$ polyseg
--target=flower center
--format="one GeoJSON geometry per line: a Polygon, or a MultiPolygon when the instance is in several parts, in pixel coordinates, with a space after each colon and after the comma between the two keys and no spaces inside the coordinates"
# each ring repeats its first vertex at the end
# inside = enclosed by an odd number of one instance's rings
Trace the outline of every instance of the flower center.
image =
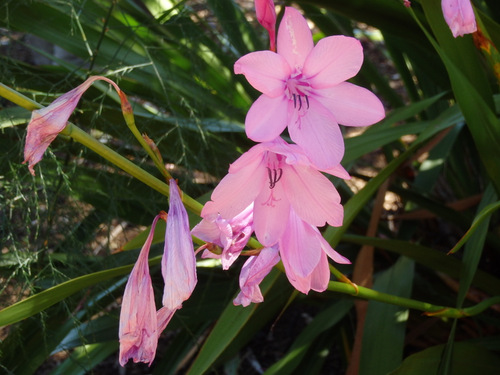
{"type": "Polygon", "coordinates": [[[290,101],[293,101],[294,106],[299,112],[302,108],[309,109],[309,96],[312,90],[309,83],[302,77],[302,73],[297,73],[289,77],[286,84],[285,94],[290,101]]]}
{"type": "Polygon", "coordinates": [[[274,202],[281,200],[281,198],[277,198],[274,196],[276,184],[279,182],[283,175],[283,170],[282,166],[284,157],[281,155],[270,152],[268,152],[267,164],[266,168],[268,173],[268,178],[269,184],[270,194],[267,200],[262,204],[274,207],[274,202]]]}

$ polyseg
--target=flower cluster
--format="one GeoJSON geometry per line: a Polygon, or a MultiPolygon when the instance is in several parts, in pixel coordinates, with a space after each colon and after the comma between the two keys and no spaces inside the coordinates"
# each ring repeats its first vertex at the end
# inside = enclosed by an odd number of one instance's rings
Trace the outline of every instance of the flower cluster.
{"type": "Polygon", "coordinates": [[[201,214],[203,220],[193,229],[192,234],[221,248],[220,254],[205,251],[204,256],[221,258],[224,270],[228,268],[240,253],[253,231],[264,248],[245,262],[240,275],[240,292],[233,304],[246,306],[264,300],[258,285],[276,264],[282,260],[289,281],[297,290],[307,294],[310,290],[325,291],[330,278],[328,257],[338,263],[349,263],[349,260],[337,253],[322,236],[318,228],[325,225],[342,226],[343,210],[338,192],[323,172],[348,180],[350,174],[339,164],[344,154],[344,145],[339,125],[354,126],[368,126],[384,118],[384,109],[379,99],[370,91],[345,81],[356,75],[362,65],[363,57],[362,47],[358,40],[343,36],[326,37],[314,45],[311,32],[305,18],[295,8],[287,7],[278,30],[276,52],[273,38],[276,15],[272,1],[256,1],[257,16],[260,23],[268,30],[270,37],[270,51],[251,52],[237,60],[234,66],[235,73],[244,75],[252,86],[262,93],[251,107],[246,117],[245,126],[247,136],[258,143],[229,166],[229,172],[215,189],[201,214]],[[286,128],[293,144],[288,144],[280,135],[286,128]]]}
{"type": "MultiPolygon", "coordinates": [[[[290,283],[299,291],[306,294],[311,290],[322,292],[327,288],[330,277],[328,257],[338,263],[349,263],[348,259],[338,254],[322,236],[318,228],[325,225],[342,226],[343,210],[338,192],[324,173],[344,179],[351,178],[340,162],[344,153],[344,145],[339,125],[367,126],[384,118],[384,109],[378,98],[367,89],[345,82],[359,72],[363,59],[362,46],[356,39],[343,36],[326,37],[314,45],[308,23],[296,9],[287,6],[275,39],[276,14],[272,0],[256,0],[257,18],[270,35],[270,51],[251,52],[235,62],[234,72],[245,76],[251,85],[262,93],[246,115],[245,126],[248,137],[258,143],[232,164],[201,213],[203,220],[190,232],[188,218],[175,180],[170,180],[170,202],[168,216],[164,212],[157,215],[126,285],[121,308],[119,332],[120,348],[120,363],[123,367],[129,361],[151,363],[155,356],[158,338],[174,314],[190,296],[197,282],[195,254],[191,234],[207,242],[203,257],[221,258],[223,269],[228,269],[239,256],[253,232],[263,246],[245,261],[240,274],[240,291],[233,304],[245,306],[264,301],[259,285],[272,268],[281,260],[290,283]],[[161,270],[165,285],[161,308],[157,310],[148,263],[148,257],[158,219],[167,221],[161,270]],[[288,143],[280,136],[286,128],[293,143],[288,143]]],[[[132,116],[132,109],[124,94],[115,83],[104,77],[91,77],[81,85],[57,99],[50,106],[33,112],[26,139],[25,156],[30,172],[34,174],[33,166],[40,161],[47,147],[64,128],[79,99],[95,80],[104,80],[112,84],[119,94],[125,117],[132,116]]]]}

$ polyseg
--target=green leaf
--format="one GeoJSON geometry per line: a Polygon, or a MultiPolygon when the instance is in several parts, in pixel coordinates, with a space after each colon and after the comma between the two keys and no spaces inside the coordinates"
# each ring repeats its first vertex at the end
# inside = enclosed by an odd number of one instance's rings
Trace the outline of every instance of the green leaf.
{"type": "Polygon", "coordinates": [[[336,324],[349,312],[353,305],[352,300],[341,300],[320,312],[306,328],[301,332],[288,351],[286,355],[267,370],[264,375],[291,374],[299,365],[303,361],[308,362],[305,358],[309,348],[315,341],[319,335],[332,327],[336,324]]]}
{"type": "MultiPolygon", "coordinates": [[[[259,304],[251,304],[249,307],[235,306],[231,302],[222,313],[212,331],[204,343],[198,355],[186,374],[193,375],[200,375],[205,373],[215,362],[219,357],[232,343],[259,308],[259,304]]],[[[260,285],[261,291],[264,297],[270,290],[281,274],[277,269],[273,269],[260,285]]]]}
{"type": "MultiPolygon", "coordinates": [[[[496,375],[500,366],[500,360],[497,356],[480,346],[470,344],[463,342],[455,343],[451,361],[452,371],[452,375],[468,375],[472,374],[491,375],[496,375]]],[[[436,375],[444,348],[444,345],[439,345],[424,350],[408,357],[398,369],[390,373],[390,375],[436,375]]]]}
{"type": "MultiPolygon", "coordinates": [[[[401,307],[375,301],[370,301],[368,307],[364,326],[362,348],[360,362],[360,375],[384,375],[398,366],[402,363],[406,326],[409,314],[409,310],[401,307]]],[[[410,297],[413,282],[414,262],[407,257],[401,257],[394,265],[376,277],[373,287],[374,290],[402,297],[410,297]]]]}
{"type": "MultiPolygon", "coordinates": [[[[79,291],[106,280],[129,273],[133,265],[124,266],[89,274],[75,278],[43,291],[5,308],[0,311],[0,327],[18,322],[42,311],[58,302],[79,291]]],[[[159,262],[160,257],[149,260],[159,262]]]]}

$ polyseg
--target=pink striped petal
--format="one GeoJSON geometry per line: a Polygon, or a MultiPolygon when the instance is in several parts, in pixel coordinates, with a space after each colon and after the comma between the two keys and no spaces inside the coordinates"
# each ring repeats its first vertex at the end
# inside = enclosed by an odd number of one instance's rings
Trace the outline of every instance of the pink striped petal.
{"type": "Polygon", "coordinates": [[[302,72],[304,76],[314,89],[319,89],[332,86],[351,78],[358,73],[363,61],[363,52],[361,44],[357,39],[351,37],[341,36],[332,36],[321,39],[309,54],[304,64],[302,72]]]}
{"type": "Polygon", "coordinates": [[[278,36],[277,49],[279,54],[285,58],[289,65],[292,72],[301,71],[304,63],[308,55],[314,46],[312,38],[312,34],[304,17],[295,9],[291,7],[286,7],[285,12],[278,31],[278,36]]]}
{"type": "Polygon", "coordinates": [[[268,247],[277,243],[285,230],[290,209],[290,204],[283,189],[283,185],[278,182],[273,189],[264,187],[255,201],[254,208],[254,228],[257,238],[263,245],[268,247]]]}
{"type": "Polygon", "coordinates": [[[321,90],[316,93],[320,94],[316,98],[321,104],[331,112],[338,123],[347,126],[367,126],[376,123],[385,117],[385,110],[380,100],[370,91],[364,88],[347,82],[343,82],[333,87],[321,90]]]}
{"type": "Polygon", "coordinates": [[[247,168],[242,168],[236,173],[229,173],[222,179],[212,194],[211,198],[214,203],[210,205],[202,210],[202,217],[209,213],[219,213],[224,218],[229,220],[237,215],[247,208],[256,198],[267,181],[267,172],[265,168],[262,164],[262,158],[256,159],[251,160],[247,168]]]}
{"type": "Polygon", "coordinates": [[[247,136],[256,142],[264,142],[271,141],[280,135],[287,125],[288,107],[288,101],[284,95],[275,98],[271,98],[262,94],[251,106],[247,114],[245,121],[245,128],[247,136]]]}
{"type": "Polygon", "coordinates": [[[196,263],[193,244],[190,231],[187,213],[181,199],[175,180],[171,179],[169,184],[170,188],[169,208],[165,236],[165,245],[161,265],[162,273],[165,284],[163,298],[163,305],[169,309],[173,310],[181,307],[183,302],[189,298],[197,282],[196,267],[196,263]]]}
{"type": "Polygon", "coordinates": [[[298,121],[290,123],[288,127],[292,140],[301,147],[314,165],[320,169],[325,169],[333,167],[339,164],[344,154],[344,144],[341,131],[330,111],[313,98],[309,98],[310,107],[298,121]]]}
{"type": "MultiPolygon", "coordinates": [[[[280,241],[280,251],[281,257],[285,266],[287,276],[293,280],[297,280],[309,276],[318,264],[322,252],[320,244],[316,238],[316,234],[310,225],[306,223],[291,211],[286,230],[280,241]]],[[[298,289],[304,293],[308,292],[298,289]]]]}
{"type": "Polygon", "coordinates": [[[156,309],[153,290],[148,261],[149,252],[159,214],[154,220],[151,227],[150,232],[142,248],[137,261],[132,270],[124,291],[120,313],[119,334],[120,345],[119,358],[120,365],[124,366],[131,357],[135,363],[140,362],[151,363],[155,357],[158,338],[156,309]]]}
{"type": "Polygon", "coordinates": [[[340,196],[334,186],[326,177],[316,170],[312,168],[297,165],[290,168],[290,172],[285,173],[282,179],[287,198],[289,199],[292,207],[295,212],[301,219],[310,224],[316,226],[323,226],[327,223],[333,226],[341,226],[343,218],[343,208],[340,202],[340,196]]]}
{"type": "Polygon", "coordinates": [[[287,62],[282,56],[270,51],[260,51],[247,54],[238,59],[234,65],[234,70],[235,74],[243,74],[253,87],[269,97],[276,97],[284,94],[286,80],[290,74],[290,67],[287,62]]]}
{"type": "Polygon", "coordinates": [[[347,171],[341,164],[339,164],[331,168],[326,169],[322,169],[323,172],[327,173],[340,178],[347,180],[351,179],[351,177],[347,171]]]}
{"type": "Polygon", "coordinates": [[[318,264],[311,274],[310,277],[310,285],[311,289],[318,292],[322,292],[326,290],[328,286],[330,279],[330,273],[328,260],[325,254],[323,252],[320,257],[318,264]]]}
{"type": "Polygon", "coordinates": [[[321,247],[325,254],[337,263],[342,264],[351,264],[350,260],[336,252],[318,231],[319,239],[320,239],[321,247]]]}

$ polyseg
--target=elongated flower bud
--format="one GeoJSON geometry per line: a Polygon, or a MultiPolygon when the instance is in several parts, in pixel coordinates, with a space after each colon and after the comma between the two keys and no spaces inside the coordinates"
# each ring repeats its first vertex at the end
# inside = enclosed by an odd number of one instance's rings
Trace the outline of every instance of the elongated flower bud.
{"type": "Polygon", "coordinates": [[[197,282],[195,254],[189,226],[189,222],[187,213],[181,199],[177,185],[174,179],[170,179],[170,195],[168,216],[165,237],[165,243],[164,252],[162,260],[162,273],[165,284],[163,298],[163,305],[169,309],[176,309],[180,308],[183,302],[189,298],[197,282]]]}

